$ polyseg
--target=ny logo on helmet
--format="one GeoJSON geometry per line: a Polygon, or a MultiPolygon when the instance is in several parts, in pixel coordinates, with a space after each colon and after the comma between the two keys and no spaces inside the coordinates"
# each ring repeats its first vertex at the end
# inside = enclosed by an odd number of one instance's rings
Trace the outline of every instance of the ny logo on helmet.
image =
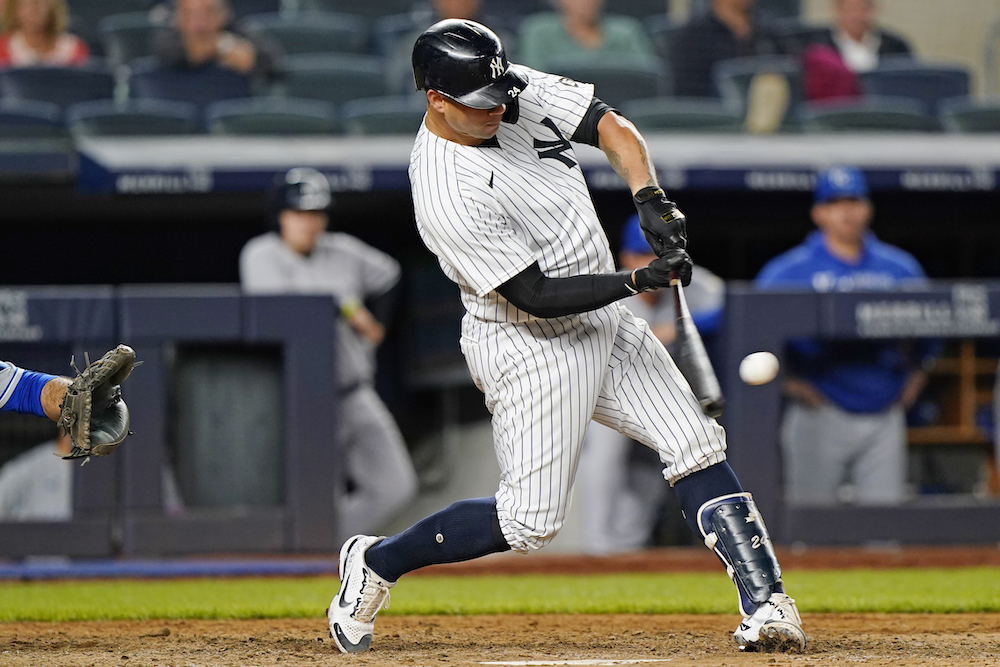
{"type": "Polygon", "coordinates": [[[504,73],[504,69],[502,60],[501,56],[495,56],[492,60],[490,64],[491,75],[493,79],[497,79],[504,73]]]}

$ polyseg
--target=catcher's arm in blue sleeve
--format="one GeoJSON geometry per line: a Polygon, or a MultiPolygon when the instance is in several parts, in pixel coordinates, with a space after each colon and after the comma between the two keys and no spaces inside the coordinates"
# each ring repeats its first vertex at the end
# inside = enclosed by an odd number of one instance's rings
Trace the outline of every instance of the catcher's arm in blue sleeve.
{"type": "Polygon", "coordinates": [[[45,417],[54,421],[58,420],[60,413],[60,407],[70,382],[68,378],[56,376],[20,368],[9,362],[0,361],[0,411],[8,411],[45,417]]]}

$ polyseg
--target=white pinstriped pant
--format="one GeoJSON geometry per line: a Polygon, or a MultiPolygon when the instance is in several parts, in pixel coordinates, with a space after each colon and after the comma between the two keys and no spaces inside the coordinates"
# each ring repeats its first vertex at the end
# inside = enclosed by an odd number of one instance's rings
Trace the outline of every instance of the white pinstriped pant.
{"type": "Polygon", "coordinates": [[[461,346],[476,385],[484,392],[486,406],[493,416],[494,445],[502,477],[496,497],[501,530],[513,550],[523,552],[545,546],[562,527],[571,499],[585,431],[591,418],[617,430],[656,450],[665,466],[664,477],[671,482],[725,459],[725,433],[715,420],[705,417],[688,384],[660,342],[654,337],[645,321],[634,317],[624,306],[614,304],[578,315],[519,323],[484,322],[467,314],[463,320],[461,346]]]}

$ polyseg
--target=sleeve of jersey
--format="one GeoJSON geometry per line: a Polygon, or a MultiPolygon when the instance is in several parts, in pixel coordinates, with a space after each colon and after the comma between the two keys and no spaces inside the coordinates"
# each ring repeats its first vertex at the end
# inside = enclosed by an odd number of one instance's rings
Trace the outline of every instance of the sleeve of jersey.
{"type": "Polygon", "coordinates": [[[399,281],[401,270],[399,262],[391,256],[359,240],[355,247],[363,268],[362,282],[365,298],[373,297],[386,293],[399,281]]]}
{"type": "Polygon", "coordinates": [[[568,78],[528,69],[531,86],[547,116],[553,120],[564,136],[570,137],[574,135],[578,127],[590,108],[595,93],[593,84],[574,81],[568,78]]]}
{"type": "Polygon", "coordinates": [[[0,361],[0,410],[3,410],[8,403],[15,392],[23,374],[24,370],[10,363],[0,361]]]}

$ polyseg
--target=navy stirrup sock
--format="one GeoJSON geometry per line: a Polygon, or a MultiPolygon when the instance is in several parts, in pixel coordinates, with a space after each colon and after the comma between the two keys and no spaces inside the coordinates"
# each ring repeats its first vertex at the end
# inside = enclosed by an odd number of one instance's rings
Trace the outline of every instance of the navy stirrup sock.
{"type": "Polygon", "coordinates": [[[463,561],[511,549],[500,530],[495,497],[487,497],[460,501],[420,521],[400,534],[388,538],[372,546],[365,554],[365,562],[377,574],[390,582],[395,582],[401,575],[427,565],[463,561]]]}
{"type": "Polygon", "coordinates": [[[698,511],[704,503],[719,497],[736,493],[743,493],[743,488],[728,462],[724,461],[693,473],[675,482],[674,488],[682,509],[686,523],[695,535],[701,540],[702,536],[698,526],[698,511]]]}

